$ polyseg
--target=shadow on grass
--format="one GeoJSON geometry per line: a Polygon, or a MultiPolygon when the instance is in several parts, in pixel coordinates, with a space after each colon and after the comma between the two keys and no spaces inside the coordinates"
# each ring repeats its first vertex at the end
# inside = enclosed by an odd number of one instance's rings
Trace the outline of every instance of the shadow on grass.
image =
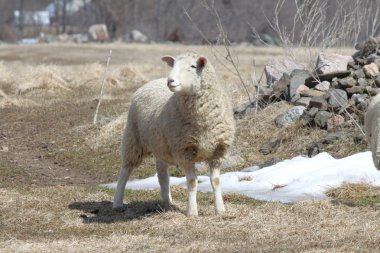
{"type": "Polygon", "coordinates": [[[179,211],[179,208],[172,204],[168,209],[165,209],[160,201],[134,201],[130,203],[126,204],[119,210],[112,210],[112,202],[108,201],[103,201],[97,202],[91,201],[89,202],[75,202],[70,204],[69,209],[82,210],[84,213],[79,216],[83,219],[83,223],[111,223],[120,222],[147,217],[160,214],[164,212],[171,211],[179,211]]]}

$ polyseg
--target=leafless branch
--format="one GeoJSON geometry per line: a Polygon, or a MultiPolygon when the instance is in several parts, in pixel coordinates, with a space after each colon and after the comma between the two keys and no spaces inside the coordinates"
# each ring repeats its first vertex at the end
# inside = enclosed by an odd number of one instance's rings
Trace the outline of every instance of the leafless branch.
{"type": "Polygon", "coordinates": [[[103,94],[104,87],[105,81],[106,76],[107,72],[111,57],[112,53],[112,50],[110,50],[109,55],[107,61],[106,67],[104,72],[102,81],[101,86],[99,97],[98,97],[96,110],[94,115],[93,124],[95,125],[97,122],[98,113],[101,102],[101,101],[103,94]]]}

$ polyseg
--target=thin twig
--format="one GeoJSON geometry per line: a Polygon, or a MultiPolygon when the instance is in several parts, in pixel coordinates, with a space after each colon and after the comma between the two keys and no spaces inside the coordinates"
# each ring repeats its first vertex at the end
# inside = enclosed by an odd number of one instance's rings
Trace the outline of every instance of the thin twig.
{"type": "Polygon", "coordinates": [[[183,9],[185,14],[198,31],[201,36],[209,45],[214,53],[215,58],[229,71],[235,75],[239,79],[240,83],[245,91],[247,95],[249,102],[252,103],[252,98],[248,86],[244,80],[238,66],[238,59],[233,53],[230,47],[231,43],[226,33],[222,24],[221,19],[217,10],[214,5],[214,1],[206,2],[208,1],[203,1],[203,5],[207,11],[211,14],[214,19],[219,32],[218,41],[224,48],[224,52],[219,51],[209,40],[204,33],[194,21],[188,12],[184,7],[183,9]],[[218,58],[223,58],[228,62],[230,66],[228,66],[218,58]]]}
{"type": "Polygon", "coordinates": [[[103,94],[104,87],[105,81],[106,76],[107,72],[111,57],[112,53],[112,50],[110,50],[109,55],[107,60],[107,64],[105,69],[102,81],[100,93],[98,98],[96,110],[94,115],[93,124],[95,125],[97,122],[97,118],[100,105],[103,94]]]}

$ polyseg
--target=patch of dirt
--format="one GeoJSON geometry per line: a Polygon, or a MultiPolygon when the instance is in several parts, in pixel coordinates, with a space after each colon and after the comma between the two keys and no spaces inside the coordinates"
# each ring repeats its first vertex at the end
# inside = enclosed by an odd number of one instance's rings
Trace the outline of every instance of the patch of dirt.
{"type": "MultiPolygon", "coordinates": [[[[2,119],[0,125],[0,134],[1,146],[6,147],[8,151],[0,152],[0,162],[3,161],[10,165],[21,167],[30,175],[39,178],[39,184],[44,185],[50,185],[85,184],[94,185],[116,179],[114,176],[117,172],[117,168],[113,173],[110,168],[109,173],[96,173],[97,167],[92,171],[87,168],[81,167],[74,168],[71,163],[66,163],[59,154],[67,152],[77,152],[78,157],[81,151],[86,150],[90,150],[90,148],[84,144],[84,136],[93,131],[96,127],[84,127],[83,134],[73,130],[74,126],[80,125],[91,122],[94,110],[93,104],[77,104],[66,102],[54,103],[49,107],[11,108],[2,109],[2,119]]],[[[9,180],[18,180],[18,178],[9,178],[9,180]]],[[[107,101],[102,105],[107,106],[107,101]]],[[[116,147],[116,154],[118,151],[118,147],[116,147]]],[[[89,157],[86,159],[93,159],[89,157]]]]}

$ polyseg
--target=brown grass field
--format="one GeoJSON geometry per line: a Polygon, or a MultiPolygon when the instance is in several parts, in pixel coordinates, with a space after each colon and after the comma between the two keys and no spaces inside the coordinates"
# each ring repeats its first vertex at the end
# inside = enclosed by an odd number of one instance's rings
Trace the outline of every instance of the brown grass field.
{"type": "MultiPolygon", "coordinates": [[[[119,143],[131,96],[135,90],[148,80],[165,76],[169,70],[160,60],[161,56],[191,50],[208,56],[215,66],[221,81],[231,94],[235,107],[246,101],[246,96],[236,76],[222,66],[226,63],[221,56],[216,57],[211,49],[205,46],[167,45],[153,44],[147,45],[124,44],[80,45],[67,44],[22,46],[0,45],[0,252],[380,252],[380,189],[369,185],[347,184],[328,192],[329,199],[324,201],[309,201],[292,204],[258,201],[235,194],[224,194],[227,214],[214,216],[211,194],[199,193],[200,216],[196,218],[185,217],[187,191],[179,187],[172,188],[175,205],[171,210],[161,210],[158,191],[126,191],[125,208],[123,212],[112,211],[113,190],[102,188],[97,185],[116,180],[119,166],[119,143]],[[92,122],[107,57],[111,48],[113,54],[106,78],[105,91],[99,113],[99,123],[95,126],[92,122]]],[[[285,102],[278,102],[237,121],[237,137],[234,149],[244,158],[244,162],[226,170],[236,171],[250,165],[260,164],[273,159],[285,159],[306,153],[307,147],[327,135],[327,131],[297,125],[284,129],[277,129],[273,121],[276,116],[291,106],[285,102]],[[263,145],[280,137],[282,142],[273,152],[265,156],[258,151],[263,145]]],[[[279,48],[257,48],[249,46],[235,46],[232,53],[239,58],[239,69],[253,92],[251,82],[253,72],[260,79],[265,62],[276,57],[282,57],[283,51],[279,48]]],[[[346,124],[342,130],[344,138],[323,148],[337,158],[367,150],[367,143],[355,144],[354,139],[361,132],[352,124],[346,124]]],[[[145,178],[154,174],[154,160],[150,157],[132,174],[132,178],[145,178]]],[[[295,54],[302,58],[313,57],[314,52],[298,49],[295,54]]],[[[177,168],[171,168],[171,174],[177,176],[184,175],[177,168]]],[[[352,53],[349,49],[337,50],[352,53]]]]}

